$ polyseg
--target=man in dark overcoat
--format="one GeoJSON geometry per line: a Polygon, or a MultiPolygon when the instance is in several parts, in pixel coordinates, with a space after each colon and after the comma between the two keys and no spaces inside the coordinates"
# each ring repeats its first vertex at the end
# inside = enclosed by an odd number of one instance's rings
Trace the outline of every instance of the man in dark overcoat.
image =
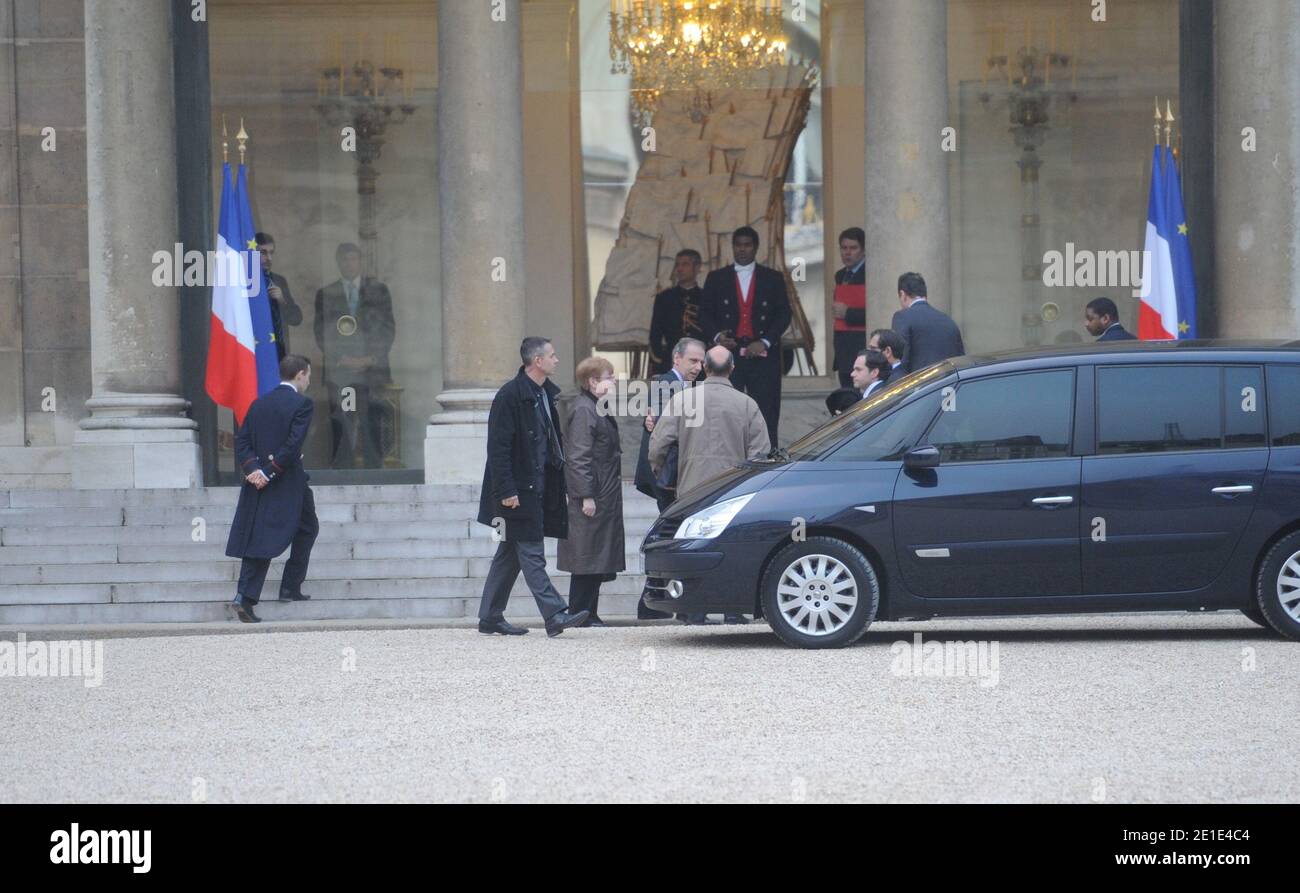
{"type": "Polygon", "coordinates": [[[587,610],[571,614],[546,573],[544,536],[563,538],[568,535],[568,515],[562,439],[557,404],[560,389],[549,380],[559,363],[552,344],[547,338],[526,337],[520,347],[523,364],[514,379],[506,383],[495,396],[489,413],[487,453],[477,521],[493,528],[498,544],[483,590],[479,612],[479,632],[486,634],[521,635],[529,631],[505,621],[504,614],[511,590],[521,571],[544,619],[548,636],[555,636],[587,619],[587,610]]]}
{"type": "Polygon", "coordinates": [[[308,476],[302,464],[302,449],[313,416],[313,401],[304,395],[310,383],[311,368],[308,359],[290,354],[280,362],[280,385],[253,401],[236,435],[236,458],[244,480],[225,554],[242,559],[236,596],[230,607],[231,614],[243,623],[261,622],[255,613],[271,560],[292,546],[280,585],[280,601],[300,601],[310,597],[300,592],[319,527],[308,476]]]}

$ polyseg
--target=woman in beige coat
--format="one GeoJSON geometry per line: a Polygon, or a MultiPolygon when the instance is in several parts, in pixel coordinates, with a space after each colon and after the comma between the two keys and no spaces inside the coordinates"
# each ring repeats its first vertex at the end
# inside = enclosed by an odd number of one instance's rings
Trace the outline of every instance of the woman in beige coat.
{"type": "Polygon", "coordinates": [[[580,390],[564,434],[569,525],[568,538],[559,540],[557,568],[572,573],[569,594],[570,612],[589,611],[590,615],[584,626],[605,626],[597,611],[600,584],[615,578],[625,567],[625,540],[623,520],[620,435],[613,413],[601,413],[598,400],[613,390],[615,384],[614,369],[607,359],[592,356],[578,365],[575,375],[580,390]]]}

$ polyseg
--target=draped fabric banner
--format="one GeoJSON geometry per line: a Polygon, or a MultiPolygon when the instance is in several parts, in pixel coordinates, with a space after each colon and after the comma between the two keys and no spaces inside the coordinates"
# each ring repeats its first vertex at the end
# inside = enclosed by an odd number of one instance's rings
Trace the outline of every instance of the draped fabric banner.
{"type": "MultiPolygon", "coordinates": [[[[784,271],[784,183],[798,137],[804,129],[817,72],[814,66],[790,65],[763,73],[770,80],[767,88],[710,92],[712,110],[707,115],[693,116],[679,94],[664,93],[653,121],[654,151],[647,153],[628,196],[618,238],[610,253],[595,301],[594,347],[603,350],[628,350],[646,346],[655,293],[670,286],[675,253],[689,247],[701,252],[705,272],[731,263],[731,232],[747,224],[760,233],[759,263],[784,271]]],[[[812,339],[794,289],[787,276],[787,285],[796,320],[784,339],[785,344],[812,348],[812,339]]]]}

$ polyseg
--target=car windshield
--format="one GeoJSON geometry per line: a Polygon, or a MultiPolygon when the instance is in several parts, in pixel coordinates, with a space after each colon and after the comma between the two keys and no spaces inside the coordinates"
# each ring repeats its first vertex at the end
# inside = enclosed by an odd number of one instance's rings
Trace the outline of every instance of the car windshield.
{"type": "Polygon", "coordinates": [[[788,449],[790,459],[815,459],[872,423],[920,390],[954,373],[954,368],[949,362],[941,362],[891,382],[865,400],[860,401],[847,410],[792,444],[788,449]]]}

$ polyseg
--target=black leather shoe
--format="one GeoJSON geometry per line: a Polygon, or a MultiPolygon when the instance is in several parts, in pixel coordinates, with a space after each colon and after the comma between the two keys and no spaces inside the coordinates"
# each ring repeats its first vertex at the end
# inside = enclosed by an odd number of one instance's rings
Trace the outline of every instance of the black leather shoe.
{"type": "Polygon", "coordinates": [[[279,596],[279,601],[299,601],[310,600],[311,596],[300,592],[297,593],[281,592],[279,596]]]}
{"type": "Polygon", "coordinates": [[[585,610],[574,613],[562,609],[546,621],[546,630],[548,637],[554,637],[559,635],[567,628],[581,625],[589,616],[589,612],[585,610]]]}
{"type": "Polygon", "coordinates": [[[230,603],[228,607],[229,612],[234,618],[244,623],[260,623],[261,619],[255,613],[252,605],[240,601],[230,603]]]}
{"type": "Polygon", "coordinates": [[[706,614],[687,614],[682,622],[686,625],[716,625],[716,621],[710,621],[706,614]]]}
{"type": "Polygon", "coordinates": [[[511,624],[503,619],[494,622],[490,621],[479,621],[478,629],[480,633],[490,635],[494,634],[509,635],[523,635],[529,633],[528,629],[511,624]]]}
{"type": "Polygon", "coordinates": [[[595,615],[591,615],[581,626],[585,628],[605,628],[607,625],[602,619],[595,615]]]}
{"type": "Polygon", "coordinates": [[[724,617],[724,622],[729,625],[744,625],[750,622],[744,615],[738,614],[726,614],[724,617]]]}

